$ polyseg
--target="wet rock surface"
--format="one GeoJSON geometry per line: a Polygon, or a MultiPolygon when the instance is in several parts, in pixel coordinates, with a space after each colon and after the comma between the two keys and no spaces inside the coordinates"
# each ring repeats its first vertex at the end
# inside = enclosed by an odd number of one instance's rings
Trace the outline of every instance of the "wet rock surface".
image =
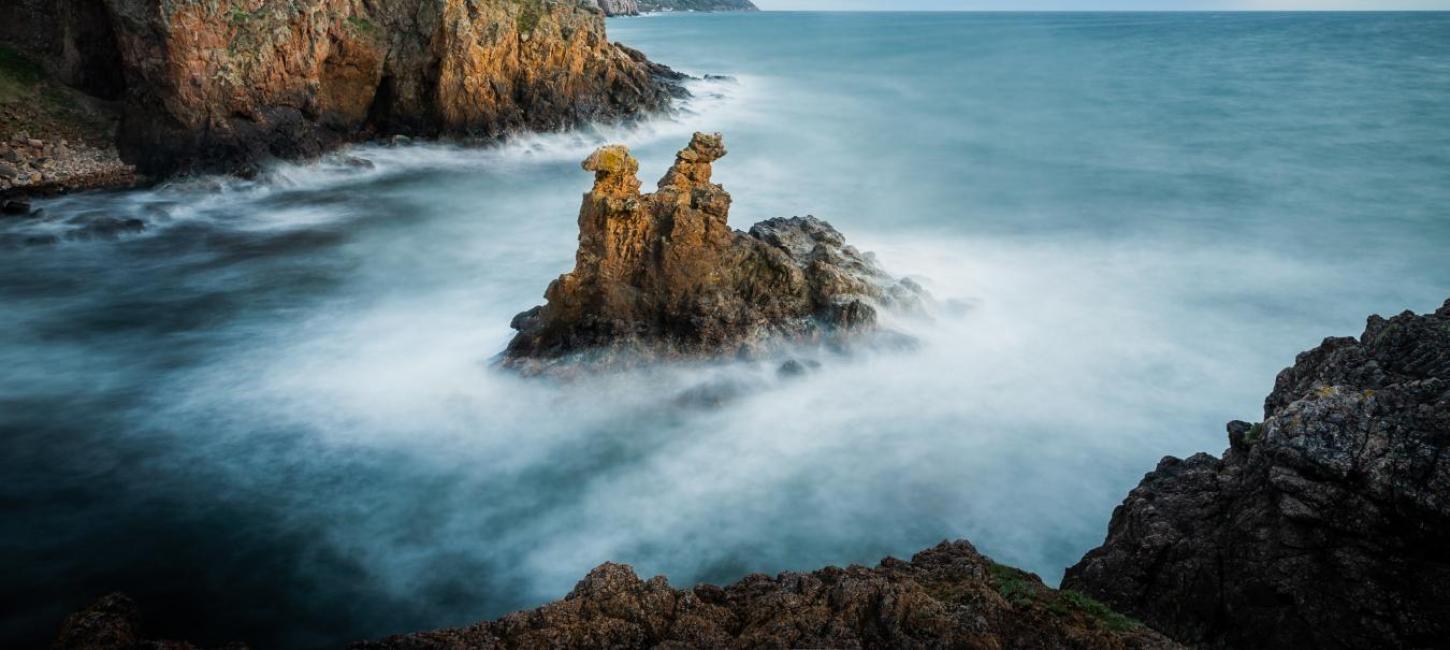
{"type": "Polygon", "coordinates": [[[503,366],[530,374],[624,367],[658,360],[762,357],[786,344],[840,345],[879,332],[880,309],[919,311],[928,297],[913,281],[895,279],[880,269],[873,257],[846,244],[844,237],[827,223],[813,217],[777,218],[757,224],[747,233],[733,230],[727,222],[732,197],[720,186],[711,182],[712,164],[727,153],[720,134],[696,134],[651,195],[639,193],[638,163],[624,146],[603,147],[584,162],[584,168],[595,173],[595,186],[584,198],[579,220],[580,234],[575,269],[551,283],[545,295],[549,303],[518,315],[512,324],[519,332],[503,356],[503,366]]]}
{"type": "Polygon", "coordinates": [[[355,645],[354,650],[553,648],[1054,648],[1115,649],[1180,647],[1164,637],[1078,594],[1048,589],[1036,576],[993,563],[964,541],[943,544],[915,555],[909,562],[887,557],[876,567],[826,568],[815,572],[749,576],[730,586],[700,585],[690,589],[673,589],[662,576],[642,581],[628,565],[604,564],[590,573],[564,600],[469,627],[408,635],[355,645]]]}
{"type": "Polygon", "coordinates": [[[1442,648],[1450,631],[1450,302],[1431,315],[1372,316],[1360,338],[1329,338],[1278,376],[1261,424],[1229,423],[1230,447],[1220,459],[1203,453],[1187,459],[1165,458],[1114,512],[1106,542],[1068,570],[1063,586],[1090,594],[1183,642],[1206,647],[1263,648],[1442,648]]]}

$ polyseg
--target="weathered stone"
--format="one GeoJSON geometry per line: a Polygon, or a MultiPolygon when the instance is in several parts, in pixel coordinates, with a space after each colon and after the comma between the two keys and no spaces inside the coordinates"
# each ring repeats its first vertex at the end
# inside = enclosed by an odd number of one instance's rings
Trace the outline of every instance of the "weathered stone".
{"type": "Polygon", "coordinates": [[[1230,448],[1221,459],[1203,453],[1184,460],[1165,458],[1114,512],[1106,541],[1068,571],[1063,585],[1092,595],[1186,643],[1205,647],[1246,648],[1440,648],[1450,636],[1450,304],[1432,315],[1372,316],[1361,338],[1329,338],[1278,376],[1261,424],[1229,423],[1230,448]]]}
{"type": "Polygon", "coordinates": [[[469,627],[401,636],[353,646],[355,650],[500,649],[670,648],[782,648],[1149,649],[1180,648],[1160,635],[1083,597],[1046,588],[1036,576],[993,563],[964,541],[940,545],[917,554],[909,562],[887,557],[876,567],[827,568],[807,574],[753,575],[725,588],[703,584],[690,589],[674,590],[662,576],[642,581],[627,565],[605,564],[592,571],[564,600],[469,627]]]}
{"type": "Polygon", "coordinates": [[[721,136],[698,133],[651,194],[639,194],[638,163],[624,146],[601,147],[582,164],[596,175],[593,189],[585,195],[579,219],[580,233],[575,269],[552,283],[545,294],[549,304],[520,314],[512,324],[519,332],[506,351],[503,365],[529,373],[626,366],[655,360],[763,356],[787,344],[838,344],[876,329],[878,308],[921,309],[926,294],[914,283],[894,279],[881,270],[870,257],[847,245],[841,233],[814,217],[769,220],[756,225],[748,234],[732,230],[727,222],[732,197],[711,180],[712,164],[726,154],[721,136]]]}
{"type": "Polygon", "coordinates": [[[210,2],[157,2],[153,0],[96,0],[85,13],[70,12],[72,0],[32,0],[21,5],[0,2],[0,20],[23,32],[29,20],[55,42],[40,45],[54,52],[86,49],[83,67],[118,66],[111,76],[124,87],[124,110],[116,139],[122,156],[144,174],[245,169],[268,157],[306,158],[341,143],[401,133],[414,136],[495,139],[520,130],[558,130],[591,121],[624,119],[664,107],[677,91],[650,66],[607,41],[602,14],[577,1],[531,0],[218,0],[210,2]],[[36,11],[48,1],[51,11],[36,11]]]}

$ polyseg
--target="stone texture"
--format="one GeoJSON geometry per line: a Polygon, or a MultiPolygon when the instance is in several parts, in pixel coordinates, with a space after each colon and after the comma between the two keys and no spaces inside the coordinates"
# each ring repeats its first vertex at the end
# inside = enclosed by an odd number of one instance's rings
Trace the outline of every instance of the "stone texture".
{"type": "Polygon", "coordinates": [[[641,581],[627,565],[605,564],[591,572],[564,600],[471,627],[400,636],[354,646],[355,650],[645,648],[844,648],[1081,649],[1178,648],[1173,642],[1080,596],[1046,588],[1035,576],[992,563],[965,541],[943,544],[915,555],[910,562],[888,558],[875,567],[828,568],[806,574],[752,575],[726,588],[706,584],[683,590],[674,589],[661,577],[641,581]]]}
{"type": "Polygon", "coordinates": [[[120,84],[125,104],[117,141],[122,157],[148,175],[197,170],[237,170],[266,157],[305,158],[342,142],[389,134],[493,139],[518,130],[557,130],[594,120],[618,120],[663,107],[678,90],[652,66],[606,40],[602,12],[577,0],[136,0],[27,0],[0,8],[0,18],[51,35],[31,47],[47,51],[85,49],[74,57],[81,69],[109,78],[88,85],[120,84]],[[102,72],[99,61],[117,63],[115,72],[102,72]]]}
{"type": "Polygon", "coordinates": [[[652,193],[641,195],[637,162],[622,145],[600,148],[582,164],[596,175],[594,187],[584,198],[579,219],[580,234],[575,269],[552,283],[546,292],[547,304],[519,315],[512,324],[519,332],[505,353],[503,365],[529,373],[623,366],[664,359],[764,356],[786,344],[837,344],[877,330],[878,308],[919,309],[925,296],[911,280],[897,281],[879,269],[872,258],[845,244],[844,238],[828,224],[812,217],[768,220],[744,233],[732,230],[727,221],[732,197],[711,180],[712,164],[727,153],[720,135],[697,134],[652,193]]]}
{"type": "Polygon", "coordinates": [[[640,10],[636,0],[589,0],[602,10],[608,16],[630,16],[639,15],[640,10]]]}
{"type": "Polygon", "coordinates": [[[1361,338],[1329,338],[1279,375],[1259,426],[1237,421],[1229,425],[1230,447],[1221,459],[1203,453],[1184,460],[1165,458],[1114,512],[1105,543],[1068,571],[1063,585],[1092,595],[1184,642],[1205,647],[1262,648],[1442,648],[1450,634],[1450,302],[1432,314],[1371,317],[1361,338]]]}

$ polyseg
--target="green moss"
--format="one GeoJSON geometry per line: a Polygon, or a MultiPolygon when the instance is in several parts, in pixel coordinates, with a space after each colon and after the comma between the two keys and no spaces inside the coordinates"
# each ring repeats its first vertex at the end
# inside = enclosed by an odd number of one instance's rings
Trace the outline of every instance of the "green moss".
{"type": "Polygon", "coordinates": [[[44,78],[44,74],[39,66],[14,50],[0,46],[0,101],[7,102],[21,100],[30,96],[35,88],[44,78]]]}
{"type": "Polygon", "coordinates": [[[1031,604],[1035,599],[1037,588],[1036,581],[1028,574],[1020,570],[993,562],[990,566],[989,571],[994,586],[1002,597],[1015,606],[1025,606],[1031,604]]]}
{"type": "Polygon", "coordinates": [[[1082,593],[1069,590],[1064,590],[1057,592],[1060,599],[1073,609],[1084,614],[1110,631],[1123,632],[1134,630],[1142,627],[1141,623],[1133,619],[1118,613],[1102,603],[1082,593]]]}
{"type": "Polygon", "coordinates": [[[355,31],[361,34],[370,35],[377,31],[376,25],[366,18],[355,16],[349,16],[346,23],[355,31]]]}
{"type": "Polygon", "coordinates": [[[1061,618],[1079,616],[1100,628],[1115,632],[1123,632],[1141,628],[1140,622],[1118,613],[1095,599],[1078,592],[1067,590],[1056,590],[1046,587],[1032,574],[1004,565],[992,563],[989,568],[990,578],[998,593],[1015,608],[1037,607],[1061,618]]]}
{"type": "Polygon", "coordinates": [[[530,33],[537,27],[543,16],[543,11],[542,0],[520,0],[521,7],[517,20],[517,27],[519,32],[525,34],[530,33]]]}
{"type": "Polygon", "coordinates": [[[1245,435],[1244,440],[1246,443],[1251,445],[1256,443],[1262,439],[1264,428],[1264,424],[1261,422],[1252,425],[1249,431],[1245,435]]]}
{"type": "Polygon", "coordinates": [[[254,18],[255,15],[239,7],[235,7],[230,10],[228,17],[229,22],[235,25],[247,22],[254,18]]]}

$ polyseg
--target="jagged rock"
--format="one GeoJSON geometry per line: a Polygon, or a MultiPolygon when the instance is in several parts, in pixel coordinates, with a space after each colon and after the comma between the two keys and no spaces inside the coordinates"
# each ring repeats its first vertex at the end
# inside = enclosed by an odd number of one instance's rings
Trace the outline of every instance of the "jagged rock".
{"type": "MultiPolygon", "coordinates": [[[[52,645],[52,650],[139,650],[143,648],[157,650],[197,650],[196,646],[186,642],[151,640],[143,636],[139,609],[131,597],[117,593],[105,596],[87,608],[71,615],[65,620],[55,641],[52,645]]],[[[246,650],[246,646],[239,644],[229,644],[223,650],[246,650]]]]}
{"type": "Polygon", "coordinates": [[[1067,571],[1064,587],[1080,590],[1139,618],[1182,642],[1208,647],[1257,648],[1442,648],[1450,636],[1450,305],[1449,301],[1433,315],[1418,316],[1408,312],[1390,319],[1371,317],[1361,338],[1329,338],[1278,376],[1260,425],[1229,423],[1230,447],[1221,459],[1203,453],[1184,460],[1165,458],[1114,512],[1106,542],[1067,571]]]}
{"type": "Polygon", "coordinates": [[[344,142],[396,134],[494,139],[518,130],[556,130],[595,120],[618,120],[665,107],[674,92],[670,82],[607,40],[602,13],[576,0],[334,0],[166,2],[151,0],[25,0],[0,4],[0,36],[22,44],[40,60],[55,61],[59,75],[69,83],[125,102],[117,139],[121,155],[145,174],[157,176],[180,171],[237,171],[268,157],[305,158],[344,142]]]}
{"type": "Polygon", "coordinates": [[[605,564],[595,569],[562,601],[470,627],[400,636],[354,646],[355,650],[493,649],[674,648],[935,648],[1150,649],[1179,647],[1164,637],[1077,594],[1048,589],[1033,575],[992,563],[964,541],[940,545],[917,554],[909,563],[889,557],[875,567],[826,568],[809,574],[751,575],[728,587],[705,585],[676,591],[660,576],[644,582],[627,565],[605,564]]]}
{"type": "Polygon", "coordinates": [[[811,217],[769,220],[754,226],[748,234],[732,230],[727,222],[732,197],[711,180],[712,164],[726,154],[721,136],[697,133],[651,195],[639,193],[638,163],[624,146],[602,147],[582,164],[595,174],[595,185],[582,202],[576,269],[553,282],[545,294],[549,304],[518,315],[512,324],[519,332],[504,354],[503,365],[529,373],[584,367],[619,367],[652,360],[763,355],[785,343],[841,343],[851,336],[876,330],[878,307],[919,308],[926,294],[912,281],[897,281],[877,267],[873,258],[847,245],[842,235],[825,222],[811,217]]]}

